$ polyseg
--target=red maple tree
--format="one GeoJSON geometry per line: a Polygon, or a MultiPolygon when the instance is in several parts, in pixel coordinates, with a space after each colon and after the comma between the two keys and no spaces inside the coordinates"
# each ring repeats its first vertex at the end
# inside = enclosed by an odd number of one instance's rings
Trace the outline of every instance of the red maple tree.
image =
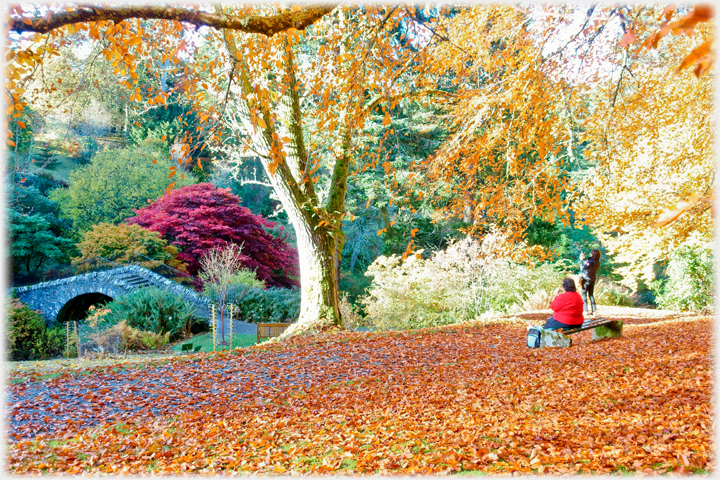
{"type": "Polygon", "coordinates": [[[297,250],[289,245],[283,237],[284,227],[253,213],[248,209],[239,205],[239,198],[227,189],[218,188],[208,182],[184,187],[166,194],[148,206],[135,210],[136,216],[126,219],[127,223],[136,224],[157,232],[165,239],[180,249],[178,259],[188,264],[190,274],[197,274],[200,267],[200,260],[209,250],[231,243],[243,246],[243,266],[256,272],[256,277],[270,286],[286,287],[299,286],[297,250]],[[275,237],[270,230],[277,230],[281,236],[275,237]]]}

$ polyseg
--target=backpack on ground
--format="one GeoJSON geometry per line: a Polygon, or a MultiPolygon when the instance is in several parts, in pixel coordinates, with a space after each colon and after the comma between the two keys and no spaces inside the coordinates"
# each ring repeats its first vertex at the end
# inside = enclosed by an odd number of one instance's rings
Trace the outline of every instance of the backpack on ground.
{"type": "Polygon", "coordinates": [[[541,339],[542,329],[539,327],[529,327],[526,342],[527,340],[527,346],[531,348],[539,348],[541,343],[541,339]]]}

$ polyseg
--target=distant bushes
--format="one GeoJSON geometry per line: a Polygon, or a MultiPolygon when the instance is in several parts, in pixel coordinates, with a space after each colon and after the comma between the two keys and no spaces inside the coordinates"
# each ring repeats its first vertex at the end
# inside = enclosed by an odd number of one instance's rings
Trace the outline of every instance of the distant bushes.
{"type": "Polygon", "coordinates": [[[609,279],[601,278],[596,284],[594,292],[597,305],[616,306],[634,306],[635,304],[632,298],[632,290],[609,279]]]}
{"type": "Polygon", "coordinates": [[[710,250],[695,246],[683,245],[672,253],[665,273],[666,278],[652,282],[651,286],[656,294],[655,302],[662,308],[684,311],[700,311],[708,307],[714,306],[714,289],[715,285],[714,262],[713,254],[710,250]]]}
{"type": "Polygon", "coordinates": [[[105,305],[110,311],[105,318],[105,322],[109,325],[115,325],[125,321],[128,326],[146,332],[150,332],[161,335],[170,334],[169,339],[173,340],[189,336],[198,321],[194,314],[194,307],[186,300],[172,293],[162,289],[153,287],[138,290],[126,296],[120,297],[105,305]]]}
{"type": "Polygon", "coordinates": [[[299,289],[295,287],[289,288],[270,287],[266,289],[254,287],[235,288],[233,297],[228,296],[228,302],[238,306],[236,312],[237,318],[250,323],[261,323],[266,322],[273,323],[294,322],[299,318],[301,294],[299,289]]]}
{"type": "MultiPolygon", "coordinates": [[[[251,270],[241,269],[234,277],[227,291],[226,305],[234,305],[233,318],[252,323],[293,323],[299,318],[301,296],[298,287],[286,288],[273,287],[265,288],[265,283],[257,278],[251,270]]],[[[217,293],[214,286],[206,283],[204,293],[212,301],[217,302],[217,293]]]]}
{"type": "Polygon", "coordinates": [[[114,325],[110,330],[119,334],[119,350],[124,351],[133,351],[154,350],[165,346],[169,341],[171,332],[167,332],[163,334],[148,332],[133,328],[127,325],[127,321],[123,320],[118,324],[114,325]]]}
{"type": "Polygon", "coordinates": [[[9,361],[39,360],[51,358],[59,355],[64,351],[66,340],[64,327],[47,328],[44,320],[39,313],[15,298],[9,298],[6,303],[6,330],[9,361]]]}
{"type": "MultiPolygon", "coordinates": [[[[389,257],[381,256],[368,268],[367,274],[374,277],[367,296],[361,299],[370,323],[377,329],[395,329],[418,328],[456,323],[475,318],[488,311],[507,313],[522,310],[524,304],[539,302],[545,303],[553,291],[560,285],[563,275],[548,264],[533,268],[507,260],[487,241],[481,244],[475,240],[468,238],[452,244],[446,250],[436,252],[428,260],[411,256],[406,260],[394,255],[389,257]]],[[[497,241],[490,237],[489,242],[497,241]]]]}

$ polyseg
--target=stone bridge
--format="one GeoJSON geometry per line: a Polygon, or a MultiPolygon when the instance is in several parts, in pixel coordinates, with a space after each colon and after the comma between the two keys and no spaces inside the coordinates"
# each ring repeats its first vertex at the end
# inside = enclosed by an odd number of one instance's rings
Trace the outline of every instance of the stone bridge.
{"type": "Polygon", "coordinates": [[[32,308],[41,311],[49,326],[63,321],[84,319],[87,309],[93,304],[118,298],[139,289],[149,287],[157,287],[174,293],[188,301],[195,307],[195,314],[200,317],[209,318],[210,301],[193,290],[137,265],[129,265],[108,270],[89,273],[14,289],[18,298],[32,308]]]}

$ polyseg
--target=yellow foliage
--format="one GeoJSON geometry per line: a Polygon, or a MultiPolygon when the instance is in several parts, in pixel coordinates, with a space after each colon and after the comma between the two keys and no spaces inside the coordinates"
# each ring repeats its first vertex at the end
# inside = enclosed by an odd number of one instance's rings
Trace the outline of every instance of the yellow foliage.
{"type": "Polygon", "coordinates": [[[132,351],[156,349],[167,344],[170,337],[170,331],[164,334],[159,334],[139,330],[132,327],[128,326],[125,319],[111,328],[110,331],[114,333],[118,333],[120,337],[119,349],[132,351]]]}
{"type": "MultiPolygon", "coordinates": [[[[715,156],[714,152],[713,111],[714,74],[697,79],[689,70],[676,75],[676,61],[653,59],[650,53],[644,53],[633,68],[633,78],[619,86],[618,100],[613,104],[614,92],[607,92],[607,96],[587,122],[586,138],[589,143],[586,153],[597,165],[585,184],[577,205],[578,212],[599,232],[603,243],[618,263],[627,263],[617,271],[626,277],[622,283],[634,290],[638,280],[650,281],[654,278],[655,264],[666,259],[671,252],[682,244],[709,245],[712,240],[714,224],[708,199],[714,195],[715,156]]],[[[680,38],[688,50],[703,37],[693,40],[680,38]]]]}

